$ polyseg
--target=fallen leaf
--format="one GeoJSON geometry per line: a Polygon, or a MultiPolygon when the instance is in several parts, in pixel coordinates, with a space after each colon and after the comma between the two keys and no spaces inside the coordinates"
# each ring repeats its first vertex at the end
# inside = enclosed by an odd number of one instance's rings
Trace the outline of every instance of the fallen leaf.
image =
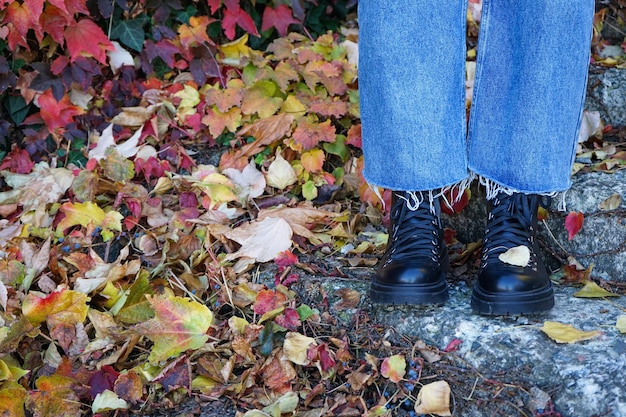
{"type": "Polygon", "coordinates": [[[114,74],[115,74],[124,66],[134,66],[134,61],[132,55],[117,42],[112,40],[113,49],[106,52],[109,58],[109,64],[114,74]]]}
{"type": "Polygon", "coordinates": [[[238,251],[227,255],[224,259],[227,261],[243,257],[253,258],[258,262],[267,262],[274,259],[282,252],[289,249],[292,245],[291,239],[293,232],[288,222],[281,218],[275,217],[266,217],[253,222],[249,223],[228,231],[224,236],[239,243],[241,247],[238,251]]]}
{"type": "Polygon", "coordinates": [[[619,332],[622,333],[626,333],[626,315],[620,315],[617,319],[616,323],[616,327],[619,332]]]}
{"type": "Polygon", "coordinates": [[[310,230],[308,225],[322,223],[327,220],[340,216],[340,213],[336,213],[324,210],[316,209],[309,203],[303,203],[298,206],[294,207],[283,206],[269,209],[260,210],[257,217],[258,221],[270,217],[278,217],[284,220],[288,223],[295,234],[306,238],[313,241],[317,240],[315,233],[310,230]]]}
{"type": "Polygon", "coordinates": [[[414,410],[418,414],[433,414],[439,416],[451,416],[450,407],[450,394],[451,392],[449,384],[445,381],[437,381],[423,386],[420,390],[417,397],[414,410]]]}
{"type": "Polygon", "coordinates": [[[584,298],[595,298],[614,297],[618,297],[621,295],[614,293],[610,292],[602,288],[592,281],[587,281],[582,289],[572,295],[575,297],[584,298]]]}
{"type": "Polygon", "coordinates": [[[66,202],[58,209],[66,215],[59,223],[56,232],[58,236],[63,236],[64,230],[70,227],[78,225],[94,228],[99,227],[102,229],[101,234],[106,241],[113,237],[111,231],[121,231],[121,221],[124,217],[118,212],[113,210],[106,212],[96,204],[91,202],[79,203],[66,202]]]}
{"type": "Polygon", "coordinates": [[[4,171],[0,172],[8,186],[13,187],[12,191],[0,192],[0,205],[18,203],[23,206],[25,212],[36,209],[41,206],[58,202],[61,198],[71,186],[74,179],[72,172],[65,168],[50,168],[46,162],[41,162],[35,165],[31,174],[15,174],[8,171],[4,171]]]}
{"type": "Polygon", "coordinates": [[[228,177],[232,181],[235,186],[235,190],[240,201],[244,202],[262,195],[264,191],[266,183],[265,177],[263,175],[256,167],[255,161],[251,159],[249,164],[241,171],[234,168],[227,168],[221,172],[228,177]]]}
{"type": "Polygon", "coordinates": [[[173,296],[164,297],[146,296],[155,313],[155,317],[147,321],[137,324],[134,329],[154,342],[154,345],[148,359],[152,363],[157,363],[179,354],[190,349],[198,349],[207,341],[209,337],[206,333],[213,321],[213,314],[206,306],[190,299],[173,296]]]}
{"type": "Polygon", "coordinates": [[[291,164],[281,156],[279,149],[276,154],[276,157],[273,162],[269,166],[265,175],[267,185],[282,190],[293,184],[297,181],[297,176],[291,164]]]}
{"type": "Polygon", "coordinates": [[[584,217],[583,213],[579,212],[571,212],[566,216],[565,223],[565,227],[568,232],[568,240],[572,240],[576,234],[580,231],[583,225],[584,221],[584,217]]]}
{"type": "Polygon", "coordinates": [[[101,393],[97,394],[92,404],[92,411],[94,414],[97,413],[114,410],[121,409],[128,409],[129,406],[125,400],[119,398],[117,394],[110,390],[106,390],[101,393]]]}
{"type": "Polygon", "coordinates": [[[571,325],[558,322],[546,321],[540,329],[551,338],[558,343],[573,343],[594,338],[602,334],[602,332],[598,330],[592,331],[582,331],[575,328],[571,325]]]}
{"type": "Polygon", "coordinates": [[[285,358],[298,365],[308,365],[310,362],[307,355],[309,347],[318,345],[314,339],[297,332],[288,332],[283,343],[283,354],[285,358]]]}
{"type": "Polygon", "coordinates": [[[4,283],[0,280],[0,305],[6,312],[6,308],[8,299],[8,291],[4,283]]]}
{"type": "Polygon", "coordinates": [[[339,311],[345,310],[352,309],[357,307],[361,299],[361,293],[357,290],[346,288],[341,288],[335,292],[342,300],[334,304],[334,308],[339,311]]]}
{"type": "Polygon", "coordinates": [[[512,265],[522,267],[526,267],[530,260],[530,251],[528,247],[524,245],[520,245],[509,249],[505,252],[499,255],[498,259],[503,262],[512,265]]]}
{"type": "Polygon", "coordinates": [[[397,383],[401,381],[404,376],[406,372],[406,361],[404,355],[397,354],[384,359],[381,365],[381,375],[389,379],[393,382],[397,383]]]}
{"type": "Polygon", "coordinates": [[[615,210],[615,209],[619,208],[622,202],[621,196],[619,194],[615,193],[606,199],[602,201],[599,205],[599,209],[605,211],[615,210]]]}

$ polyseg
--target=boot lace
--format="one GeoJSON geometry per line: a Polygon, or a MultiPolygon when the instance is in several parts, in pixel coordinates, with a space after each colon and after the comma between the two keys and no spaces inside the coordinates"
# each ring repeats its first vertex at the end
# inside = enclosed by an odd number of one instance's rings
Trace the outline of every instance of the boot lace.
{"type": "Polygon", "coordinates": [[[441,225],[439,214],[439,201],[436,197],[432,203],[426,201],[418,194],[421,200],[416,204],[414,193],[396,193],[396,198],[391,208],[390,218],[392,226],[390,237],[391,241],[385,265],[393,261],[408,259],[418,259],[429,258],[438,264],[440,255],[441,225]]]}
{"type": "Polygon", "coordinates": [[[490,262],[497,260],[499,255],[511,248],[524,245],[529,248],[531,255],[528,267],[537,270],[537,264],[536,255],[534,250],[535,242],[535,234],[537,222],[537,211],[541,196],[516,193],[509,195],[500,192],[491,202],[492,207],[489,213],[487,226],[483,240],[483,250],[481,268],[485,268],[490,262]]]}

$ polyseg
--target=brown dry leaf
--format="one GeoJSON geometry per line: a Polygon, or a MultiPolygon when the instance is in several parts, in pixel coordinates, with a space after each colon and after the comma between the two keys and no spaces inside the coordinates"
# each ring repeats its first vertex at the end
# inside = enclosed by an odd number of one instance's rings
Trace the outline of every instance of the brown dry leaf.
{"type": "Polygon", "coordinates": [[[309,203],[304,203],[296,207],[288,207],[284,206],[270,209],[264,209],[259,211],[257,219],[261,220],[268,217],[278,217],[285,220],[288,223],[295,234],[314,241],[318,238],[307,226],[309,224],[323,223],[325,219],[338,217],[341,214],[313,208],[309,203]]]}
{"type": "Polygon", "coordinates": [[[418,394],[414,409],[417,414],[433,414],[439,416],[451,416],[450,407],[450,395],[451,391],[448,382],[441,380],[423,386],[418,394]]]}
{"type": "Polygon", "coordinates": [[[433,363],[441,360],[441,356],[438,352],[438,350],[434,348],[429,346],[422,340],[418,340],[414,346],[421,354],[428,363],[433,363]]]}
{"type": "Polygon", "coordinates": [[[592,331],[585,331],[579,330],[570,325],[558,322],[546,321],[540,329],[547,335],[558,343],[573,343],[594,338],[602,334],[602,332],[598,330],[592,331]]]}
{"type": "Polygon", "coordinates": [[[621,295],[614,293],[612,293],[602,288],[592,281],[587,281],[582,289],[572,295],[575,297],[584,298],[595,298],[614,297],[618,297],[621,295]]]}
{"type": "Polygon", "coordinates": [[[293,115],[283,113],[258,120],[251,124],[246,126],[239,130],[238,137],[247,137],[251,136],[257,139],[253,142],[245,145],[236,152],[236,158],[243,157],[249,158],[260,152],[264,147],[273,143],[285,137],[290,130],[294,119],[293,115]]]}
{"type": "Polygon", "coordinates": [[[622,201],[622,199],[620,195],[616,193],[606,199],[602,201],[599,205],[599,209],[604,211],[608,211],[617,209],[621,205],[622,201]]]}
{"type": "Polygon", "coordinates": [[[342,300],[334,304],[334,308],[338,311],[352,309],[357,307],[361,299],[361,293],[355,290],[347,288],[342,288],[334,292],[336,296],[337,294],[342,300]]]}
{"type": "Polygon", "coordinates": [[[146,121],[150,119],[154,115],[157,105],[150,105],[146,107],[141,106],[129,107],[121,107],[122,111],[112,118],[110,123],[122,126],[139,127],[144,125],[146,121]]]}

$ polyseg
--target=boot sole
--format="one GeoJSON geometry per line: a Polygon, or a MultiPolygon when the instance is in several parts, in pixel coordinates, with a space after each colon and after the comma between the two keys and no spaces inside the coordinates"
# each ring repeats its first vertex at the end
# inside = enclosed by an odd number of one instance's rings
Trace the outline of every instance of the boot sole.
{"type": "Polygon", "coordinates": [[[524,292],[510,293],[488,293],[484,291],[476,284],[471,297],[471,306],[474,311],[482,315],[496,316],[501,315],[538,314],[551,309],[554,305],[554,291],[550,282],[546,287],[536,290],[524,292]]]}
{"type": "Polygon", "coordinates": [[[432,285],[387,285],[373,281],[370,288],[370,299],[372,303],[387,305],[418,305],[441,304],[445,303],[449,299],[447,282],[445,280],[445,274],[443,274],[440,280],[432,285]]]}

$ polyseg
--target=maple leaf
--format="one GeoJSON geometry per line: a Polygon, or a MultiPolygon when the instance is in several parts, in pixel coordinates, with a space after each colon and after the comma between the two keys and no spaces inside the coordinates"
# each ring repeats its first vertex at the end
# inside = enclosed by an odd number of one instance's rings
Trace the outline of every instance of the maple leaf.
{"type": "Polygon", "coordinates": [[[240,249],[236,252],[228,254],[224,259],[231,260],[241,257],[245,257],[254,259],[258,262],[265,262],[272,261],[279,253],[288,249],[292,246],[292,242],[291,238],[293,233],[289,224],[284,219],[280,218],[267,217],[262,220],[249,223],[227,232],[225,236],[232,240],[236,241],[241,245],[240,249]]]}
{"type": "Polygon", "coordinates": [[[6,14],[3,23],[10,23],[14,30],[9,31],[9,46],[11,50],[15,50],[17,43],[28,48],[26,37],[29,29],[39,27],[38,21],[43,11],[44,2],[41,0],[26,0],[21,3],[16,1],[11,2],[6,9],[6,14]]]}
{"type": "Polygon", "coordinates": [[[301,323],[298,312],[292,308],[285,308],[283,313],[276,317],[275,323],[289,330],[295,331],[300,327],[302,323],[301,323]]]}
{"type": "Polygon", "coordinates": [[[27,397],[27,391],[20,385],[14,382],[4,382],[0,391],[0,415],[20,417],[24,417],[24,404],[27,397]]]}
{"type": "Polygon", "coordinates": [[[113,210],[106,212],[96,204],[91,202],[77,203],[66,202],[58,209],[65,214],[65,217],[61,220],[57,226],[57,235],[62,236],[65,229],[73,226],[80,225],[89,229],[94,229],[99,226],[102,229],[101,234],[104,240],[106,241],[113,237],[112,231],[121,231],[121,221],[124,217],[118,212],[113,210]]]}
{"type": "Polygon", "coordinates": [[[269,6],[266,6],[263,13],[261,30],[264,31],[271,29],[273,26],[277,30],[280,36],[283,37],[287,35],[288,28],[290,24],[299,24],[300,22],[293,17],[291,9],[288,6],[281,4],[274,9],[269,6]]]}
{"type": "Polygon", "coordinates": [[[230,2],[225,10],[221,21],[225,36],[230,40],[235,39],[235,33],[236,25],[240,26],[245,31],[253,36],[260,37],[254,21],[251,17],[245,10],[241,9],[238,2],[230,2]]]}
{"type": "Polygon", "coordinates": [[[217,84],[212,86],[208,86],[200,92],[204,93],[206,103],[210,105],[215,105],[220,112],[226,112],[233,107],[240,105],[243,98],[243,83],[237,79],[229,81],[227,88],[223,89],[217,84]]]}
{"type": "Polygon", "coordinates": [[[565,227],[568,233],[568,240],[572,240],[576,234],[580,231],[583,225],[584,221],[584,217],[583,213],[579,212],[570,212],[565,219],[565,227]]]}
{"type": "MultiPolygon", "coordinates": [[[[58,5],[54,5],[52,1],[45,5],[45,11],[40,18],[38,27],[40,32],[49,34],[52,39],[60,45],[62,45],[64,41],[64,29],[73,22],[71,15],[68,15],[67,11],[61,9],[58,5]]],[[[41,44],[41,39],[38,40],[41,44]]],[[[63,8],[65,7],[63,2],[63,8]]]]}
{"type": "Polygon", "coordinates": [[[287,298],[282,292],[278,292],[274,290],[264,289],[257,294],[255,302],[253,306],[253,311],[258,315],[263,315],[269,312],[277,309],[283,306],[287,298]]]}
{"type": "Polygon", "coordinates": [[[66,93],[59,102],[54,97],[51,89],[48,89],[37,98],[37,104],[40,108],[40,113],[41,117],[50,131],[53,132],[60,128],[64,128],[69,124],[73,122],[73,118],[76,116],[84,113],[83,109],[73,104],[66,93]]]}
{"type": "Polygon", "coordinates": [[[401,381],[405,374],[406,370],[406,361],[404,355],[400,355],[398,354],[384,359],[381,365],[381,375],[389,379],[393,382],[397,383],[401,381]]]}
{"type": "Polygon", "coordinates": [[[60,324],[74,325],[83,322],[87,316],[89,308],[86,302],[90,299],[86,295],[72,290],[62,289],[45,295],[29,292],[22,302],[22,313],[31,323],[41,323],[45,321],[50,329],[60,324]]]}
{"type": "Polygon", "coordinates": [[[215,45],[215,43],[209,38],[207,30],[208,25],[214,22],[216,20],[205,16],[192,16],[189,20],[189,24],[183,24],[178,27],[179,40],[182,47],[186,49],[204,44],[215,45]]]}
{"type": "Polygon", "coordinates": [[[89,19],[83,19],[66,28],[64,32],[64,36],[67,48],[73,63],[79,56],[92,57],[102,64],[106,64],[106,51],[112,51],[116,48],[112,44],[99,26],[89,19]]]}
{"type": "Polygon", "coordinates": [[[301,161],[302,165],[306,171],[310,173],[321,172],[325,161],[325,156],[324,152],[320,149],[312,149],[312,150],[302,153],[301,157],[301,161]]]}
{"type": "Polygon", "coordinates": [[[27,407],[34,415],[39,416],[74,417],[81,414],[81,407],[80,398],[76,392],[80,390],[80,384],[75,379],[56,374],[48,376],[40,376],[35,383],[37,390],[33,391],[27,399],[27,407]]]}
{"type": "Polygon", "coordinates": [[[31,159],[30,156],[26,150],[18,148],[14,143],[10,152],[5,156],[0,165],[0,170],[8,170],[14,173],[21,174],[26,174],[30,172],[35,164],[31,159]]]}
{"type": "Polygon", "coordinates": [[[330,120],[321,123],[317,123],[309,118],[303,118],[298,121],[298,125],[292,135],[293,138],[296,143],[302,145],[303,150],[309,150],[314,148],[320,142],[334,142],[336,137],[336,130],[334,126],[332,126],[330,120]]]}
{"type": "Polygon", "coordinates": [[[137,324],[133,329],[153,341],[154,345],[148,358],[149,362],[154,364],[179,355],[186,350],[201,348],[208,339],[207,332],[213,321],[213,314],[207,307],[191,299],[173,296],[162,297],[154,296],[146,296],[155,313],[155,317],[145,322],[137,324]]]}
{"type": "Polygon", "coordinates": [[[210,134],[217,137],[223,133],[225,129],[231,132],[235,132],[242,124],[242,117],[241,110],[237,107],[233,107],[226,111],[221,111],[214,107],[216,106],[207,107],[206,113],[202,118],[202,123],[209,127],[210,134]]]}

